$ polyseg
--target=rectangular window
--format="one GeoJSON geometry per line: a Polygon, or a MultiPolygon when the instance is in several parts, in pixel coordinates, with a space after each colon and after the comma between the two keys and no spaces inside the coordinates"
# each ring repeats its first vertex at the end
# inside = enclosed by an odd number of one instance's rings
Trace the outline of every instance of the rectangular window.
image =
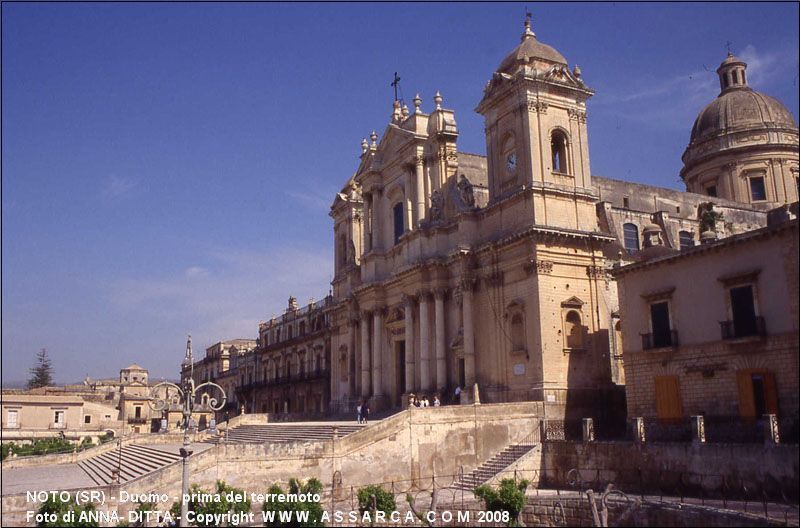
{"type": "Polygon", "coordinates": [[[58,410],[54,411],[54,425],[58,427],[63,427],[65,424],[65,411],[61,410],[58,410]]]}
{"type": "Polygon", "coordinates": [[[730,294],[732,318],[734,337],[742,337],[754,335],[758,334],[758,327],[756,319],[754,298],[752,285],[734,287],[729,290],[730,294]]]}
{"type": "Polygon", "coordinates": [[[764,177],[760,176],[758,177],[752,177],[749,179],[751,195],[751,201],[763,201],[767,200],[765,186],[764,177]]]}
{"type": "Polygon", "coordinates": [[[658,419],[664,421],[681,419],[683,415],[682,404],[680,396],[678,380],[677,376],[659,376],[655,378],[655,387],[656,409],[658,419]]]}
{"type": "Polygon", "coordinates": [[[91,415],[85,415],[84,418],[84,424],[91,424],[91,415]]]}
{"type": "Polygon", "coordinates": [[[717,189],[716,185],[713,185],[706,188],[707,195],[713,197],[717,197],[717,189]]]}
{"type": "Polygon", "coordinates": [[[11,428],[14,427],[18,427],[18,410],[15,409],[7,411],[7,427],[11,428]]]}
{"type": "Polygon", "coordinates": [[[668,302],[665,301],[651,304],[650,309],[652,332],[652,343],[654,348],[672,346],[670,319],[669,321],[669,313],[668,302]]]}

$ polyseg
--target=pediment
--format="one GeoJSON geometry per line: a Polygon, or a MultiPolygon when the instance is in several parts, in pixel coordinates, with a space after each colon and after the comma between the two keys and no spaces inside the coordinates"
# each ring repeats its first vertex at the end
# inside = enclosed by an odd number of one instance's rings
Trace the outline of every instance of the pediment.
{"type": "Polygon", "coordinates": [[[585,88],[585,85],[582,80],[576,77],[569,69],[567,65],[556,64],[543,74],[541,78],[548,81],[555,82],[579,88],[585,88]]]}
{"type": "Polygon", "coordinates": [[[573,296],[568,299],[562,302],[561,305],[563,307],[571,307],[580,308],[586,303],[580,299],[574,296],[573,296]]]}

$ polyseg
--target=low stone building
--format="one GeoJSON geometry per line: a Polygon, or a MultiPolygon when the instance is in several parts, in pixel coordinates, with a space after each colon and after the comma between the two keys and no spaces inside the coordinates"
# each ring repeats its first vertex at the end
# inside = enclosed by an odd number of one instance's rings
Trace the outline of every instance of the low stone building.
{"type": "MultiPolygon", "coordinates": [[[[656,228],[652,244],[641,252],[641,261],[614,269],[620,300],[628,417],[642,417],[661,423],[686,423],[691,415],[705,415],[707,430],[724,425],[756,423],[766,414],[777,414],[784,435],[797,439],[798,403],[798,274],[798,222],[795,203],[793,215],[783,208],[772,215],[777,220],[767,227],[717,240],[708,235],[704,244],[674,252],[659,244],[660,233],[656,228]]],[[[757,436],[759,430],[753,426],[750,431],[757,436]]],[[[726,434],[739,434],[728,427],[726,434]]]]}
{"type": "Polygon", "coordinates": [[[117,418],[117,410],[109,406],[86,401],[79,395],[30,394],[23,391],[4,391],[0,405],[0,413],[2,417],[3,442],[25,442],[43,438],[61,437],[78,442],[88,437],[96,441],[98,437],[107,433],[118,434],[122,429],[123,422],[117,418]]]}

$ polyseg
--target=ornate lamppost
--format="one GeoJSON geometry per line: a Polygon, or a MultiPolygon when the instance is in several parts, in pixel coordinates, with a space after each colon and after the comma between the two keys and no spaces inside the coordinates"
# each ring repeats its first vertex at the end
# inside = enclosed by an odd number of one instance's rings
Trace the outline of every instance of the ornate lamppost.
{"type": "Polygon", "coordinates": [[[182,458],[182,483],[180,524],[185,526],[188,510],[188,502],[185,497],[189,489],[189,471],[188,458],[192,453],[189,432],[193,409],[197,395],[201,394],[201,400],[213,411],[220,411],[225,405],[227,396],[223,388],[215,383],[208,381],[196,386],[193,377],[193,359],[191,343],[191,336],[188,335],[186,353],[182,364],[184,372],[188,367],[189,373],[182,381],[182,386],[165,381],[152,386],[149,403],[152,409],[159,412],[169,408],[173,402],[182,405],[182,426],[184,431],[183,445],[180,449],[180,454],[182,458]],[[219,399],[209,396],[207,389],[217,389],[221,395],[219,399]],[[174,397],[170,397],[170,390],[175,390],[174,397]],[[164,397],[160,394],[162,387],[164,392],[164,397]]]}

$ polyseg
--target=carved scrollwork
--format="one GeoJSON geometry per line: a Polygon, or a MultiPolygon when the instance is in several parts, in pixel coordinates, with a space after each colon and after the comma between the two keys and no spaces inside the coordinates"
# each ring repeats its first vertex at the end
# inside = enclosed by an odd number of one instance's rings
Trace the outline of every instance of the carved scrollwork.
{"type": "Polygon", "coordinates": [[[533,274],[550,274],[553,269],[553,262],[545,260],[530,259],[524,266],[525,271],[530,275],[533,274]]]}
{"type": "Polygon", "coordinates": [[[605,278],[605,269],[601,266],[587,266],[587,274],[590,278],[594,279],[598,279],[605,278]]]}
{"type": "Polygon", "coordinates": [[[549,104],[543,101],[529,101],[527,105],[529,111],[544,114],[546,115],[549,104]]]}
{"type": "Polygon", "coordinates": [[[576,109],[568,109],[567,112],[570,120],[574,120],[582,123],[586,123],[587,119],[587,113],[584,111],[576,109]]]}

